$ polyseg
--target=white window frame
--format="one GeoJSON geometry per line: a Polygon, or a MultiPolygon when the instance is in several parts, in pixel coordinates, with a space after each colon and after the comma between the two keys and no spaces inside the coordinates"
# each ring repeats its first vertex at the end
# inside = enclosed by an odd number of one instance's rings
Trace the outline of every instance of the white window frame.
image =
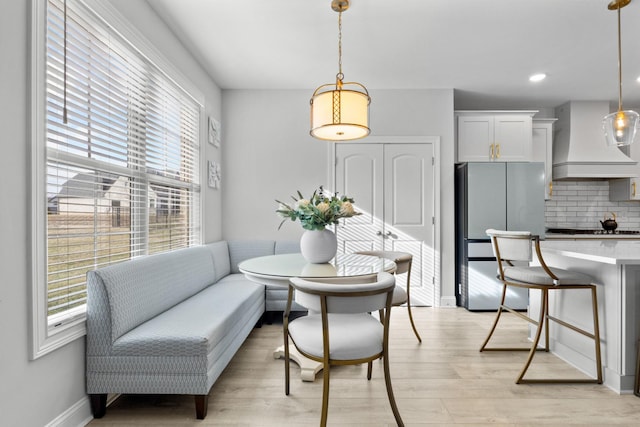
{"type": "MultiPolygon", "coordinates": [[[[43,0],[31,0],[31,28],[30,53],[31,87],[30,99],[31,119],[31,186],[30,206],[31,214],[30,255],[32,262],[30,282],[31,300],[31,359],[37,359],[86,334],[85,318],[86,314],[85,306],[69,310],[58,318],[47,314],[47,257],[46,148],[46,54],[47,2],[43,0]]],[[[200,147],[200,182],[202,182],[202,171],[206,171],[205,162],[203,137],[206,133],[206,119],[203,94],[109,3],[98,0],[74,0],[82,3],[103,19],[112,29],[125,39],[178,86],[191,96],[199,106],[200,121],[198,132],[198,139],[200,147]]],[[[204,231],[204,191],[201,190],[199,200],[200,242],[204,231]]]]}

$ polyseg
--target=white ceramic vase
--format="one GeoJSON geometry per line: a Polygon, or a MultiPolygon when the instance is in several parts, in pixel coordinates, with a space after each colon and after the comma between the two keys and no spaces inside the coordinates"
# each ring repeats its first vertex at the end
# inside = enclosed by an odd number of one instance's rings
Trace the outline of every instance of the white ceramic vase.
{"type": "Polygon", "coordinates": [[[337,240],[335,234],[329,230],[325,229],[323,230],[305,230],[300,241],[300,249],[303,256],[309,263],[319,264],[328,262],[336,256],[337,248],[337,240]]]}

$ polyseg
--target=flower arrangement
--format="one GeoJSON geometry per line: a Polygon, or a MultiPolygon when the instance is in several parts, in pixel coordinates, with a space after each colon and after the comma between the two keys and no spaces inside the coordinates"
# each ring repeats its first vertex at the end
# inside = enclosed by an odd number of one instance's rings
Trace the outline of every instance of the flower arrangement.
{"type": "Polygon", "coordinates": [[[333,224],[338,224],[340,218],[347,218],[362,214],[355,211],[353,206],[354,200],[348,196],[326,195],[321,185],[319,189],[315,191],[308,200],[297,190],[298,198],[292,196],[294,203],[290,205],[276,200],[280,205],[276,212],[284,218],[278,228],[279,230],[287,219],[294,221],[297,219],[301,222],[303,228],[307,230],[323,230],[327,226],[333,224]]]}

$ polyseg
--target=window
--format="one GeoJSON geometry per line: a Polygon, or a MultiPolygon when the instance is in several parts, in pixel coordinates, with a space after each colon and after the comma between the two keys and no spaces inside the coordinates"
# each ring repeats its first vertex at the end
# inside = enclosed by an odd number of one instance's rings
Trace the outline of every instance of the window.
{"type": "Polygon", "coordinates": [[[200,243],[200,138],[202,103],[192,89],[185,89],[182,78],[108,6],[89,0],[47,0],[45,7],[33,0],[35,15],[45,28],[34,28],[34,86],[33,191],[34,323],[33,358],[37,357],[84,334],[84,315],[86,308],[86,275],[88,271],[142,255],[174,250],[200,243]]]}

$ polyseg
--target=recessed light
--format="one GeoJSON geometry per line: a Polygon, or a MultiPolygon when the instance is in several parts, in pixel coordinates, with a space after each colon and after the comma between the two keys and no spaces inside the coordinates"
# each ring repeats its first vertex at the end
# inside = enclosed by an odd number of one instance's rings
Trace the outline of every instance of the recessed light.
{"type": "Polygon", "coordinates": [[[546,74],[542,73],[539,73],[537,74],[532,75],[529,77],[529,81],[534,82],[539,82],[545,79],[546,78],[546,74]]]}

